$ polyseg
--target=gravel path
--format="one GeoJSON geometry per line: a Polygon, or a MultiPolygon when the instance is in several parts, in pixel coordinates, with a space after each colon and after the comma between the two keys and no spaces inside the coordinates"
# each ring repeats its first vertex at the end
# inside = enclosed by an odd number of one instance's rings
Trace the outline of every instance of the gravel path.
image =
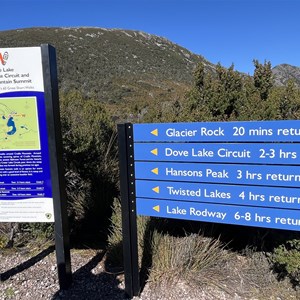
{"type": "MultiPolygon", "coordinates": [[[[34,256],[31,256],[21,251],[14,252],[10,250],[0,251],[0,271],[1,277],[0,288],[0,299],[6,300],[10,299],[19,300],[37,300],[41,299],[45,300],[49,299],[54,300],[62,299],[99,300],[111,300],[128,299],[124,291],[124,277],[122,273],[110,273],[105,271],[105,250],[71,250],[71,256],[73,280],[71,287],[67,290],[63,291],[59,291],[56,262],[54,247],[50,247],[34,256]]],[[[178,285],[171,287],[163,287],[153,290],[146,284],[143,291],[139,297],[134,297],[133,300],[194,300],[227,299],[220,294],[220,297],[212,296],[207,296],[206,293],[194,295],[190,292],[190,288],[181,283],[176,284],[178,285]]]]}
{"type": "Polygon", "coordinates": [[[104,272],[103,258],[106,251],[84,250],[71,250],[71,257],[73,277],[73,282],[71,288],[65,291],[59,291],[59,287],[57,275],[56,259],[53,246],[33,257],[29,257],[23,253],[19,252],[15,252],[11,253],[5,252],[0,253],[0,266],[1,280],[0,299],[18,299],[22,300],[55,299],[105,299],[110,300],[126,299],[124,291],[123,279],[122,275],[104,272]]]}

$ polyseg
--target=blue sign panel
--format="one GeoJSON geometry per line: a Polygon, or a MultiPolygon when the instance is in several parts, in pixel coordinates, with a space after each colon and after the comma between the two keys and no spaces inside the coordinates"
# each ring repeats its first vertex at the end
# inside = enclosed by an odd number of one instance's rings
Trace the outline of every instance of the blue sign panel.
{"type": "Polygon", "coordinates": [[[190,163],[152,162],[135,162],[135,173],[136,179],[148,179],[153,180],[176,181],[199,182],[217,183],[240,184],[275,186],[300,187],[300,171],[299,167],[293,166],[270,166],[242,165],[210,164],[190,163]]]}
{"type": "Polygon", "coordinates": [[[174,123],[140,124],[133,124],[135,142],[151,142],[162,141],[169,142],[173,141],[180,142],[190,142],[194,141],[199,142],[212,142],[216,141],[231,142],[239,141],[254,142],[271,142],[275,141],[288,142],[300,141],[300,121],[296,120],[289,121],[262,121],[240,122],[209,122],[187,123],[174,123]]]}
{"type": "Polygon", "coordinates": [[[274,208],[295,209],[300,209],[300,198],[299,189],[291,188],[266,187],[216,184],[210,184],[178,182],[154,181],[140,180],[136,180],[136,196],[139,198],[146,198],[165,199],[181,201],[206,202],[211,203],[227,204],[244,206],[257,206],[274,208]]]}
{"type": "Polygon", "coordinates": [[[299,189],[300,185],[300,146],[300,121],[296,120],[283,121],[220,122],[173,123],[139,124],[133,124],[135,182],[137,202],[137,213],[143,215],[241,225],[294,230],[299,230],[300,220],[296,217],[300,207],[299,189]]]}
{"type": "Polygon", "coordinates": [[[281,143],[264,144],[260,143],[256,144],[250,143],[234,143],[236,144],[223,143],[219,144],[207,143],[135,143],[134,148],[135,161],[172,161],[176,162],[180,161],[185,162],[210,162],[233,163],[272,164],[289,164],[300,165],[300,147],[292,143],[285,144],[281,143]]]}
{"type": "Polygon", "coordinates": [[[270,209],[269,208],[255,207],[237,206],[216,204],[204,203],[186,202],[162,200],[139,198],[137,198],[137,213],[140,215],[169,218],[188,220],[229,224],[238,225],[264,227],[278,229],[285,229],[299,231],[300,229],[300,219],[298,210],[270,209]]]}

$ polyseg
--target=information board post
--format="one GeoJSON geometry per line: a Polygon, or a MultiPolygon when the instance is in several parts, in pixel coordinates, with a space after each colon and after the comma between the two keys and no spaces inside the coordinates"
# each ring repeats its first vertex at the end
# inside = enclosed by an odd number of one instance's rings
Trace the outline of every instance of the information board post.
{"type": "Polygon", "coordinates": [[[133,133],[132,124],[126,123],[128,124],[119,124],[118,129],[119,157],[120,179],[121,198],[122,210],[122,219],[123,241],[123,254],[124,262],[125,284],[125,290],[130,298],[139,294],[140,287],[139,278],[138,253],[137,234],[136,207],[135,195],[134,164],[133,141],[133,133]]]}
{"type": "Polygon", "coordinates": [[[50,169],[52,180],[52,189],[54,210],[55,222],[55,243],[57,263],[59,284],[61,289],[66,289],[71,285],[72,279],[71,267],[69,234],[68,227],[67,204],[65,186],[63,163],[61,129],[59,111],[57,73],[55,48],[47,44],[43,44],[41,47],[43,70],[45,97],[45,102],[47,125],[50,165],[50,169]]]}

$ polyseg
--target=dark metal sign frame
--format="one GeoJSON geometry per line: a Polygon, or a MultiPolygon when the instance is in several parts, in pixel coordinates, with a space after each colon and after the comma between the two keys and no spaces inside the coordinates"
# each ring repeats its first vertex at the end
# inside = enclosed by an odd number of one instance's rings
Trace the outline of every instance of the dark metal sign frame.
{"type": "Polygon", "coordinates": [[[139,294],[140,286],[139,274],[138,257],[137,230],[136,205],[135,198],[136,198],[135,191],[134,161],[133,132],[132,124],[126,123],[128,124],[119,124],[118,127],[119,161],[120,177],[121,202],[122,208],[122,219],[123,241],[123,255],[125,279],[125,291],[130,298],[139,294]]]}
{"type": "Polygon", "coordinates": [[[61,129],[59,109],[58,84],[57,79],[56,53],[55,48],[47,44],[41,45],[45,94],[45,100],[48,138],[50,165],[54,209],[55,221],[55,244],[59,283],[61,289],[66,289],[71,285],[72,279],[69,235],[67,209],[67,202],[64,175],[61,129]]]}

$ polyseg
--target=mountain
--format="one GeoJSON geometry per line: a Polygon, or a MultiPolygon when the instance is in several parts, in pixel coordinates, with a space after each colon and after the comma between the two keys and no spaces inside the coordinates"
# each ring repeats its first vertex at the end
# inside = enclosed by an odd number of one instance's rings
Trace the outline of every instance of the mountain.
{"type": "MultiPolygon", "coordinates": [[[[79,90],[88,95],[96,96],[101,101],[108,105],[119,106],[123,112],[128,106],[137,105],[142,107],[147,103],[155,101],[159,102],[179,99],[183,98],[185,93],[193,83],[193,71],[200,60],[204,63],[207,72],[214,72],[215,66],[200,55],[196,55],[184,48],[171,42],[164,38],[138,31],[128,30],[80,27],[82,28],[34,28],[5,31],[0,31],[0,48],[38,46],[43,43],[52,44],[57,50],[59,85],[62,92],[75,89],[79,90]]],[[[294,79],[296,83],[300,88],[300,68],[285,64],[273,67],[273,72],[277,85],[282,85],[290,78],[294,79]]]]}
{"type": "Polygon", "coordinates": [[[300,86],[300,67],[292,66],[288,64],[281,64],[277,66],[275,66],[272,70],[273,74],[275,78],[275,84],[279,86],[281,86],[285,84],[289,79],[292,79],[299,88],[300,86]]]}
{"type": "Polygon", "coordinates": [[[128,101],[137,102],[142,99],[144,102],[156,100],[173,100],[182,97],[186,89],[190,87],[193,81],[193,71],[198,62],[203,61],[208,71],[214,71],[214,66],[202,57],[194,54],[182,47],[171,42],[164,38],[138,31],[96,28],[32,28],[0,32],[0,48],[13,47],[38,46],[43,43],[51,44],[57,49],[57,55],[60,91],[65,91],[75,89],[81,90],[88,95],[96,95],[101,102],[121,104],[128,101]]]}

